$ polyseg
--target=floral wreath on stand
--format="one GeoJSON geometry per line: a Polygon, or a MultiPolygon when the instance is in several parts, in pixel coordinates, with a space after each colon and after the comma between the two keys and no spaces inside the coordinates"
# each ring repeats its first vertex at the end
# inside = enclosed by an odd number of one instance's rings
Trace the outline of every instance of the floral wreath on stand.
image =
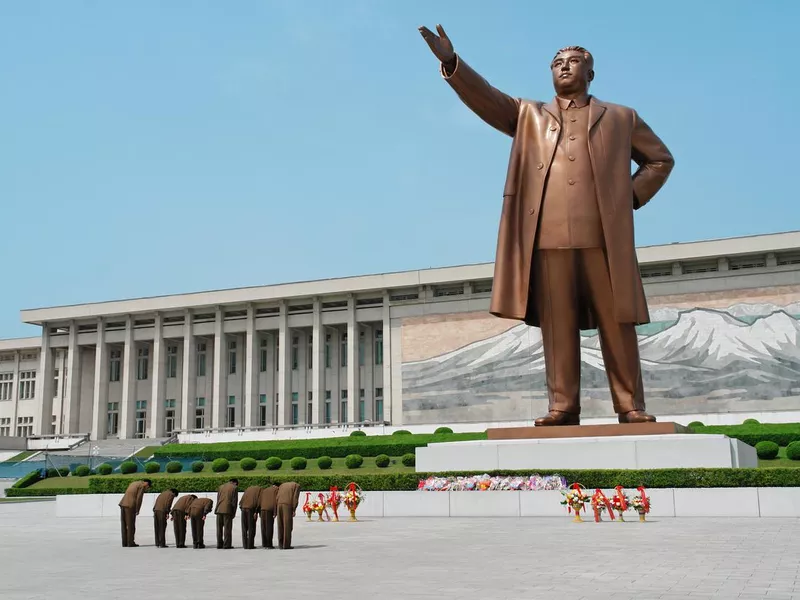
{"type": "Polygon", "coordinates": [[[306,515],[308,521],[311,521],[314,510],[312,507],[312,502],[310,501],[310,497],[311,493],[306,491],[306,496],[305,501],[302,508],[303,511],[306,515]]]}
{"type": "Polygon", "coordinates": [[[330,492],[326,500],[326,504],[332,509],[333,515],[333,521],[338,523],[339,519],[338,514],[338,509],[342,502],[342,497],[338,490],[338,486],[332,486],[329,491],[330,492]]]}
{"type": "Polygon", "coordinates": [[[645,516],[651,511],[651,503],[650,498],[646,495],[644,486],[639,486],[637,489],[637,494],[632,497],[631,504],[632,508],[638,513],[640,522],[646,522],[645,516]]]}
{"type": "Polygon", "coordinates": [[[347,490],[342,501],[350,512],[350,521],[357,521],[355,514],[358,507],[363,501],[364,503],[366,497],[363,491],[356,483],[352,482],[347,485],[347,490]]]}
{"type": "Polygon", "coordinates": [[[575,516],[572,522],[584,522],[580,515],[580,511],[585,509],[585,504],[589,502],[590,498],[584,492],[584,487],[579,483],[573,483],[568,491],[563,491],[561,492],[564,497],[560,504],[567,506],[568,514],[574,512],[575,516]]]}
{"type": "Polygon", "coordinates": [[[602,491],[601,489],[597,488],[592,496],[591,501],[595,522],[602,522],[601,513],[606,509],[612,521],[615,517],[611,502],[609,500],[602,491]]]}

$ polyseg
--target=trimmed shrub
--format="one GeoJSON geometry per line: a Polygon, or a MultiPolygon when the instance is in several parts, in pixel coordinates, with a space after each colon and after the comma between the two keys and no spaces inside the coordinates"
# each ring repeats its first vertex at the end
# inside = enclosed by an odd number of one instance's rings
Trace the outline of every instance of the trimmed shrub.
{"type": "Polygon", "coordinates": [[[331,458],[332,457],[324,456],[317,459],[317,465],[319,469],[323,470],[327,470],[331,468],[333,461],[331,458]]]}
{"type": "Polygon", "coordinates": [[[763,459],[775,459],[778,455],[779,451],[779,447],[776,443],[769,441],[762,441],[757,443],[755,447],[758,458],[763,459]]]}
{"type": "Polygon", "coordinates": [[[384,468],[388,467],[391,461],[390,457],[386,454],[382,454],[375,458],[375,462],[376,466],[380,468],[384,468]]]}
{"type": "Polygon", "coordinates": [[[705,426],[692,430],[696,433],[711,434],[723,434],[741,441],[754,447],[759,441],[772,441],[781,446],[786,446],[795,441],[800,441],[800,423],[771,423],[769,424],[755,424],[724,426],[705,426]]]}
{"type": "Polygon", "coordinates": [[[407,467],[411,467],[415,466],[415,454],[409,453],[403,455],[401,460],[403,465],[407,467]]]}
{"type": "Polygon", "coordinates": [[[167,473],[180,473],[183,469],[183,464],[177,461],[171,461],[166,465],[165,469],[167,473]]]}
{"type": "Polygon", "coordinates": [[[363,457],[358,454],[350,454],[345,459],[345,466],[349,469],[356,469],[360,467],[363,463],[363,457]]]}
{"type": "Polygon", "coordinates": [[[786,455],[788,459],[795,460],[800,460],[800,441],[794,441],[789,444],[786,448],[786,455]]]}
{"type": "Polygon", "coordinates": [[[96,473],[102,476],[110,475],[113,471],[113,466],[108,463],[101,463],[96,469],[96,473]]]}
{"type": "Polygon", "coordinates": [[[743,421],[743,425],[758,425],[761,423],[756,419],[752,418],[748,418],[743,421]]]}
{"type": "Polygon", "coordinates": [[[203,461],[194,461],[191,465],[191,471],[195,473],[198,473],[203,471],[205,464],[203,461]]]}
{"type": "Polygon", "coordinates": [[[281,469],[282,464],[282,459],[278,457],[272,456],[267,459],[265,465],[267,470],[273,471],[281,469]]]}
{"type": "Polygon", "coordinates": [[[73,472],[73,475],[79,477],[85,477],[91,474],[91,469],[86,465],[78,465],[73,472]]]}
{"type": "Polygon", "coordinates": [[[396,430],[390,435],[395,436],[399,436],[412,435],[410,431],[404,430],[396,430]]]}
{"type": "Polygon", "coordinates": [[[154,462],[148,462],[144,464],[144,469],[146,473],[151,474],[160,472],[161,468],[160,463],[154,462]]]}
{"type": "Polygon", "coordinates": [[[125,474],[132,474],[138,472],[138,466],[135,462],[131,461],[125,461],[119,466],[120,473],[125,474]]]}
{"type": "Polygon", "coordinates": [[[699,427],[704,427],[703,423],[699,421],[693,421],[688,424],[688,428],[693,429],[699,427]]]}
{"type": "Polygon", "coordinates": [[[367,436],[366,432],[365,432],[361,430],[355,430],[350,433],[349,437],[365,437],[367,436]]]}
{"type": "Polygon", "coordinates": [[[67,477],[70,473],[69,467],[62,467],[60,468],[48,468],[46,471],[46,478],[55,477],[67,477]]]}
{"type": "Polygon", "coordinates": [[[41,470],[35,470],[30,472],[15,482],[12,486],[8,491],[11,489],[23,489],[28,487],[41,480],[41,470]]]}
{"type": "Polygon", "coordinates": [[[432,443],[444,442],[486,440],[486,432],[458,433],[444,435],[403,433],[399,435],[371,435],[355,438],[351,437],[293,440],[254,441],[250,442],[226,442],[206,444],[171,444],[159,447],[154,452],[155,457],[169,460],[183,458],[210,461],[221,456],[233,462],[249,456],[261,461],[273,456],[287,461],[297,456],[314,459],[324,456],[335,458],[343,458],[351,454],[359,454],[365,457],[375,457],[382,453],[391,456],[401,456],[432,443]]]}
{"type": "Polygon", "coordinates": [[[442,435],[453,434],[453,430],[451,428],[442,426],[436,429],[434,433],[436,435],[442,435]]]}
{"type": "Polygon", "coordinates": [[[224,458],[216,458],[212,463],[211,467],[213,472],[217,473],[224,472],[228,470],[230,465],[228,460],[224,458]]]}
{"type": "Polygon", "coordinates": [[[246,457],[240,460],[240,466],[243,471],[250,471],[255,469],[257,465],[257,461],[250,457],[246,457]]]}
{"type": "Polygon", "coordinates": [[[302,457],[295,457],[291,459],[290,464],[291,469],[296,471],[305,469],[307,465],[307,460],[302,457]]]}

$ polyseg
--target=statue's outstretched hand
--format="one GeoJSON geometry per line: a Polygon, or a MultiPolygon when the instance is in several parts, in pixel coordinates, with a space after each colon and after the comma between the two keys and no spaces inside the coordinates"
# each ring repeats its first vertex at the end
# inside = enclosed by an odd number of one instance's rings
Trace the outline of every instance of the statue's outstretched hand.
{"type": "Polygon", "coordinates": [[[440,62],[447,64],[453,62],[455,55],[453,45],[441,25],[437,25],[436,28],[439,34],[438,36],[431,31],[426,26],[419,27],[420,33],[429,46],[434,55],[438,58],[440,62]]]}

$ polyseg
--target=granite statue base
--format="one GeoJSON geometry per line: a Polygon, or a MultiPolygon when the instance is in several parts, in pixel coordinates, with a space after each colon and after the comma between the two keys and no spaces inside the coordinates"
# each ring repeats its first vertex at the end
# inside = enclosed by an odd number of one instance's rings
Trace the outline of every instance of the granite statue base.
{"type": "Polygon", "coordinates": [[[620,424],[585,425],[544,427],[521,427],[491,428],[487,430],[487,436],[489,440],[504,439],[542,439],[588,437],[606,437],[677,434],[691,432],[687,427],[673,422],[653,423],[620,424]]]}
{"type": "MultiPolygon", "coordinates": [[[[757,467],[757,456],[754,448],[738,440],[719,434],[674,434],[542,438],[536,439],[492,439],[476,441],[435,443],[416,449],[416,472],[520,470],[583,469],[652,469],[675,468],[732,468],[757,467]]],[[[551,431],[568,427],[534,428],[551,431]]]]}

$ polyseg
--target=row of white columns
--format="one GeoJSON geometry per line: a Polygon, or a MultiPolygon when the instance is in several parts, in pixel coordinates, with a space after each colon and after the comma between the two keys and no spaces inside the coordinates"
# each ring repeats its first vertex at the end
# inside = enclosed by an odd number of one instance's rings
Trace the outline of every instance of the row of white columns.
{"type": "MultiPolygon", "coordinates": [[[[152,356],[152,388],[148,405],[148,436],[163,437],[165,427],[166,363],[162,314],[155,315],[152,356]]],[[[135,416],[137,359],[133,316],[128,315],[125,322],[124,349],[122,355],[122,394],[119,413],[119,438],[133,437],[135,416]]],[[[245,428],[259,425],[259,336],[256,327],[256,309],[251,305],[247,310],[244,394],[242,405],[245,428]]],[[[98,318],[92,405],[91,432],[92,439],[105,438],[109,379],[109,356],[105,336],[105,322],[98,318]]],[[[212,383],[211,427],[218,428],[224,426],[227,406],[225,360],[227,352],[223,308],[217,307],[215,316],[212,383]]],[[[180,429],[192,429],[196,400],[196,345],[193,330],[193,314],[187,310],[184,315],[180,429]]],[[[282,303],[279,310],[278,345],[278,375],[275,387],[279,401],[278,426],[291,424],[291,333],[288,323],[288,304],[282,303]]],[[[64,404],[63,433],[79,433],[81,364],[77,323],[71,322],[69,329],[66,390],[64,404]]],[[[54,357],[50,345],[50,327],[45,323],[42,335],[42,348],[37,386],[37,417],[35,421],[35,434],[49,434],[53,410],[54,357]]],[[[312,346],[311,423],[323,422],[325,382],[324,351],[324,328],[322,322],[321,299],[313,301],[312,346]]],[[[355,422],[360,398],[359,335],[361,325],[356,320],[356,303],[354,297],[349,297],[347,312],[347,416],[342,416],[348,422],[355,422]]],[[[384,352],[383,369],[385,415],[391,415],[391,333],[388,294],[384,294],[382,315],[384,352]]]]}

